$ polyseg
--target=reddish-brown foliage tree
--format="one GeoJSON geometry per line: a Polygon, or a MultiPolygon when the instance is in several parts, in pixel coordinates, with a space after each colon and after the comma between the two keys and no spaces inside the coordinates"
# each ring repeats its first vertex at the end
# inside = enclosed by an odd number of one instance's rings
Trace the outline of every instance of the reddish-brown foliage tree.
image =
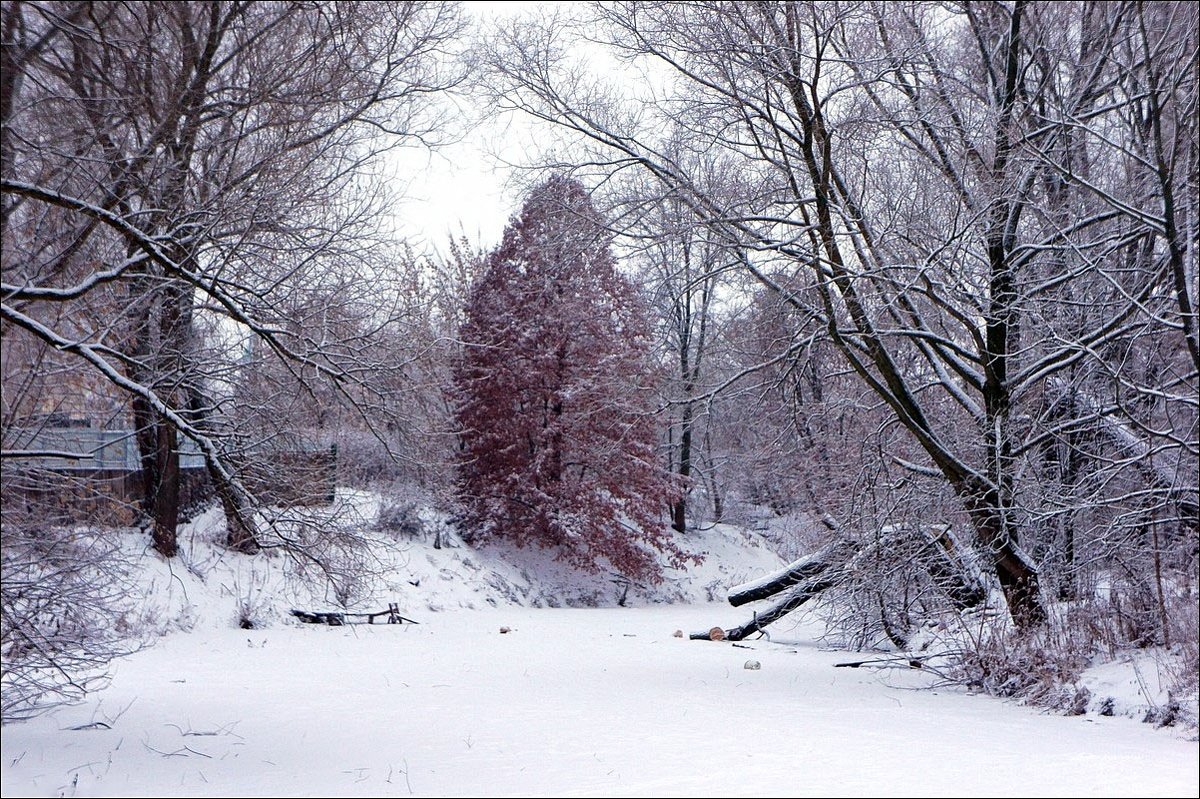
{"type": "Polygon", "coordinates": [[[678,490],[669,473],[656,459],[657,433],[650,403],[649,331],[643,305],[633,286],[617,272],[604,222],[580,182],[555,176],[531,192],[518,217],[511,222],[470,295],[461,335],[465,351],[456,371],[457,415],[462,444],[458,486],[466,535],[476,541],[498,538],[559,549],[562,558],[581,568],[598,569],[606,564],[635,579],[657,580],[660,570],[654,549],[665,553],[674,565],[685,558],[672,542],[662,517],[678,490]]]}

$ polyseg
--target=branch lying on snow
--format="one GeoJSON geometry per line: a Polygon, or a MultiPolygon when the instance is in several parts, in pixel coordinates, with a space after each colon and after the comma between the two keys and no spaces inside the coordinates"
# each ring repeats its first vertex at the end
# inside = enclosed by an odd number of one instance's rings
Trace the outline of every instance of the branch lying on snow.
{"type": "Polygon", "coordinates": [[[164,725],[175,729],[183,737],[193,736],[198,737],[211,737],[223,735],[230,735],[244,741],[243,737],[232,732],[232,728],[240,722],[232,722],[213,730],[194,730],[189,727],[186,731],[179,725],[172,723],[168,723],[164,725]]]}
{"type": "Polygon", "coordinates": [[[839,663],[834,664],[834,668],[859,668],[865,666],[892,667],[898,664],[903,664],[904,667],[912,669],[922,669],[926,666],[921,659],[900,656],[889,658],[881,658],[868,660],[839,663]]]}
{"type": "Polygon", "coordinates": [[[936,687],[944,685],[961,685],[963,681],[947,673],[944,666],[934,664],[935,660],[948,658],[952,660],[956,657],[960,657],[966,653],[943,651],[937,653],[914,657],[902,654],[890,657],[839,663],[834,664],[834,668],[858,668],[920,670],[933,676],[940,678],[940,682],[931,683],[929,687],[936,687]]]}
{"type": "Polygon", "coordinates": [[[164,757],[186,757],[190,754],[194,754],[208,759],[212,759],[212,756],[186,746],[170,752],[165,752],[157,749],[151,746],[147,743],[143,742],[143,744],[147,750],[161,755],[164,757]]]}

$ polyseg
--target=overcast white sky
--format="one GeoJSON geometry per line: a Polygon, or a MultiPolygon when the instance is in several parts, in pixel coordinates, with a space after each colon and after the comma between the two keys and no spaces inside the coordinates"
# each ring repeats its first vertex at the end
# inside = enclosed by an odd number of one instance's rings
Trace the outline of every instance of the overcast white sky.
{"type": "MultiPolygon", "coordinates": [[[[401,189],[402,201],[397,209],[396,227],[418,247],[431,246],[444,252],[449,239],[465,235],[472,242],[488,248],[498,244],[508,218],[520,205],[519,191],[506,185],[511,172],[495,157],[498,152],[507,160],[522,161],[524,143],[531,137],[528,123],[523,120],[510,120],[507,127],[488,123],[472,130],[460,141],[432,152],[416,149],[404,150],[396,155],[394,165],[398,177],[408,185],[401,189]]],[[[536,12],[539,8],[573,4],[567,2],[463,2],[464,12],[483,27],[493,21],[536,12]]]]}
{"type": "Polygon", "coordinates": [[[486,139],[477,131],[462,141],[434,152],[406,151],[396,156],[396,168],[400,177],[409,181],[397,210],[396,224],[399,231],[420,248],[428,244],[443,252],[449,239],[465,235],[470,241],[489,247],[498,242],[508,217],[516,207],[518,198],[503,187],[507,172],[497,167],[487,150],[486,139]]]}

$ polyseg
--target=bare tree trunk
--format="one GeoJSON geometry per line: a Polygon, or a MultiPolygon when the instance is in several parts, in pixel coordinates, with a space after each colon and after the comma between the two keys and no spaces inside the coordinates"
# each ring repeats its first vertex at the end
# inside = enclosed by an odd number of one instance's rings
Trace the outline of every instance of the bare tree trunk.
{"type": "MultiPolygon", "coordinates": [[[[154,548],[165,557],[174,557],[178,552],[177,533],[180,511],[180,481],[181,477],[178,446],[178,434],[174,427],[149,414],[151,420],[148,425],[140,427],[136,437],[141,451],[142,481],[142,506],[152,525],[152,538],[154,548]]],[[[135,411],[135,417],[147,415],[135,411]]]]}
{"type": "MultiPolygon", "coordinates": [[[[254,530],[252,504],[246,490],[224,472],[213,458],[205,456],[205,467],[214,492],[221,504],[226,521],[226,547],[245,554],[253,554],[259,550],[260,544],[254,530]]],[[[212,427],[210,400],[195,379],[189,379],[187,383],[188,403],[187,418],[195,427],[216,434],[212,427]]]]}
{"type": "MultiPolygon", "coordinates": [[[[832,576],[824,572],[791,586],[781,599],[777,600],[761,612],[756,612],[749,621],[741,625],[723,631],[723,639],[735,642],[740,641],[758,632],[763,632],[765,627],[797,609],[826,590],[835,586],[844,575],[840,573],[832,576]]],[[[694,633],[689,637],[693,640],[714,640],[712,633],[704,633],[694,633]]]]}
{"type": "MultiPolygon", "coordinates": [[[[685,485],[672,509],[672,526],[678,533],[687,533],[687,490],[686,486],[691,479],[692,471],[693,404],[690,399],[684,403],[680,425],[679,461],[677,473],[685,483],[685,485]]],[[[687,389],[690,395],[690,385],[687,389]]]]}
{"type": "Polygon", "coordinates": [[[215,464],[209,463],[207,469],[216,494],[222,506],[226,522],[226,546],[232,550],[246,554],[253,554],[259,550],[260,545],[248,520],[248,515],[253,513],[245,499],[245,495],[216,468],[215,464]]]}
{"type": "Polygon", "coordinates": [[[1012,498],[1015,463],[1010,432],[1011,402],[1008,363],[1019,345],[1019,314],[1015,272],[1011,257],[1016,229],[1023,207],[1023,187],[1016,185],[1008,167],[1013,148],[1013,115],[1017,98],[1020,61],[1022,15],[1026,2],[1017,0],[1012,11],[1004,69],[1004,80],[997,103],[999,110],[991,178],[1004,188],[1000,197],[994,198],[986,244],[990,275],[990,308],[985,321],[984,380],[983,390],[988,486],[976,486],[968,498],[969,509],[985,549],[989,554],[1017,625],[1024,627],[1042,624],[1047,616],[1041,603],[1036,568],[1018,549],[1012,498]]]}
{"type": "Polygon", "coordinates": [[[857,550],[857,546],[848,541],[837,540],[816,552],[796,560],[778,571],[755,581],[731,589],[728,598],[729,603],[735,607],[770,597],[795,585],[823,574],[833,568],[841,568],[857,550]]]}

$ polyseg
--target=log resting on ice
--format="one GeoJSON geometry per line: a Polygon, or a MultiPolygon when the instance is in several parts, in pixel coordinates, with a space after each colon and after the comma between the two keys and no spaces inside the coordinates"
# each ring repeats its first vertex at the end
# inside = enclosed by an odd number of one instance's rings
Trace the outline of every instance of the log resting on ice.
{"type": "MultiPolygon", "coordinates": [[[[843,580],[854,571],[854,559],[875,547],[905,534],[904,529],[887,529],[880,541],[865,549],[854,542],[842,539],[832,542],[819,550],[759,579],[734,587],[729,594],[729,603],[736,607],[783,593],[782,597],[761,612],[756,612],[748,623],[730,629],[714,628],[710,631],[694,633],[690,636],[693,640],[720,640],[739,641],[757,632],[843,580]]],[[[959,611],[982,605],[987,597],[986,584],[972,552],[961,544],[947,525],[919,529],[918,534],[928,555],[923,562],[933,581],[959,611]]]]}
{"type": "Polygon", "coordinates": [[[857,545],[845,540],[838,540],[825,546],[816,552],[794,561],[776,572],[767,575],[759,579],[736,586],[729,593],[728,600],[732,606],[736,607],[755,601],[767,598],[793,586],[824,573],[833,565],[843,565],[858,549],[857,545]]]}
{"type": "MultiPolygon", "coordinates": [[[[793,584],[782,596],[763,611],[754,614],[751,620],[742,625],[724,630],[723,639],[736,642],[761,631],[768,625],[796,609],[825,590],[835,585],[843,575],[841,569],[826,571],[801,582],[793,584]]],[[[689,637],[694,640],[720,640],[710,631],[694,633],[689,637]]]]}

